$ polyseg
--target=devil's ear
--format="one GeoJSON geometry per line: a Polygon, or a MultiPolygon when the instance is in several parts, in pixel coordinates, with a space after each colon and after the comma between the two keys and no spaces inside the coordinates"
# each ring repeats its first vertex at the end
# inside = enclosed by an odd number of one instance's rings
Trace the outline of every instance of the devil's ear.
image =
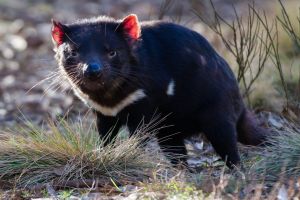
{"type": "Polygon", "coordinates": [[[57,47],[63,43],[65,41],[66,37],[66,29],[67,27],[59,22],[56,21],[52,19],[51,22],[52,20],[52,30],[51,28],[52,39],[54,43],[57,47]]]}
{"type": "Polygon", "coordinates": [[[123,19],[121,23],[121,27],[124,34],[127,35],[130,39],[135,40],[139,39],[141,35],[141,30],[139,22],[137,16],[134,14],[130,14],[123,19]]]}

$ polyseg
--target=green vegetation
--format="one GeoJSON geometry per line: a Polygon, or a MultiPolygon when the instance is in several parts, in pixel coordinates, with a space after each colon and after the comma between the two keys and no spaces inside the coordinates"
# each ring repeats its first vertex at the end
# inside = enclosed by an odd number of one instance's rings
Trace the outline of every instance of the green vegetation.
{"type": "Polygon", "coordinates": [[[266,176],[263,178],[267,181],[275,181],[281,178],[288,177],[299,177],[300,173],[300,129],[296,127],[290,127],[283,133],[281,133],[270,138],[269,141],[270,145],[264,148],[261,154],[261,161],[257,162],[255,167],[256,173],[262,173],[266,176]]]}

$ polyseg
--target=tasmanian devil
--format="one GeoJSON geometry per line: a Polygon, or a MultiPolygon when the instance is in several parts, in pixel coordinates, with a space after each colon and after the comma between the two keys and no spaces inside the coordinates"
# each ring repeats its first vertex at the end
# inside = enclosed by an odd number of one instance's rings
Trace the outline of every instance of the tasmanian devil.
{"type": "MultiPolygon", "coordinates": [[[[99,17],[80,20],[74,23],[66,25],[53,20],[52,37],[54,44],[55,56],[61,71],[67,78],[77,96],[96,111],[97,119],[97,125],[100,136],[104,136],[112,130],[111,138],[117,134],[121,126],[126,125],[132,134],[143,119],[145,123],[150,120],[154,113],[159,113],[163,116],[167,116],[164,122],[169,127],[160,129],[156,135],[163,150],[169,154],[186,154],[184,139],[200,132],[204,133],[217,152],[230,168],[240,163],[240,159],[237,147],[237,141],[250,145],[258,145],[265,140],[265,130],[259,127],[252,119],[244,104],[234,75],[227,63],[212,47],[205,38],[198,33],[182,26],[167,22],[157,21],[139,22],[136,15],[132,14],[119,21],[108,17],[99,17]]],[[[175,157],[171,161],[176,164],[180,160],[175,157]]]]}

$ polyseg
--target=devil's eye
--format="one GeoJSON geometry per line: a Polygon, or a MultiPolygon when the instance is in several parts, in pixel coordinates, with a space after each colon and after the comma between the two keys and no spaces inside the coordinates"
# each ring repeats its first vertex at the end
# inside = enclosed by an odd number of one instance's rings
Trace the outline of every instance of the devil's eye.
{"type": "Polygon", "coordinates": [[[77,57],[78,56],[78,52],[75,50],[71,50],[70,55],[72,57],[77,57]]]}
{"type": "Polygon", "coordinates": [[[117,52],[115,51],[110,51],[108,54],[109,58],[112,58],[116,56],[117,54],[117,52]]]}

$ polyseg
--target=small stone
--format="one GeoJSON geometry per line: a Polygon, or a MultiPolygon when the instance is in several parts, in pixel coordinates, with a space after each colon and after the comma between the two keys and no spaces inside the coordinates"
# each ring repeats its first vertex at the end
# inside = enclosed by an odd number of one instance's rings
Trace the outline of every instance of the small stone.
{"type": "Polygon", "coordinates": [[[284,185],[282,185],[278,192],[277,198],[280,200],[286,200],[290,198],[288,198],[288,194],[287,190],[284,185]]]}
{"type": "Polygon", "coordinates": [[[15,76],[11,75],[7,75],[9,76],[6,76],[2,79],[1,84],[2,87],[5,88],[9,87],[14,85],[16,78],[15,80],[15,76]]]}
{"type": "Polygon", "coordinates": [[[10,48],[6,46],[1,49],[2,54],[5,59],[12,59],[14,56],[15,55],[13,50],[10,48]]]}
{"type": "Polygon", "coordinates": [[[203,145],[204,147],[203,140],[202,142],[198,143],[200,142],[196,142],[194,145],[197,150],[203,150],[203,145]]]}
{"type": "Polygon", "coordinates": [[[283,128],[283,124],[281,123],[280,119],[276,119],[274,116],[270,116],[268,120],[270,125],[273,127],[274,127],[278,129],[279,129],[283,128]]]}
{"type": "Polygon", "coordinates": [[[92,192],[94,193],[90,193],[86,196],[81,197],[82,200],[86,200],[97,199],[104,199],[105,195],[102,193],[96,193],[92,192]]]}
{"type": "Polygon", "coordinates": [[[64,102],[63,102],[65,107],[67,107],[71,106],[73,102],[73,98],[69,96],[67,96],[64,98],[64,102]]]}
{"type": "Polygon", "coordinates": [[[70,200],[81,200],[81,198],[79,197],[73,196],[73,195],[67,198],[70,200]]]}
{"type": "Polygon", "coordinates": [[[0,117],[2,117],[6,115],[7,114],[7,110],[3,109],[0,109],[0,117]]]}
{"type": "Polygon", "coordinates": [[[4,64],[0,59],[0,71],[4,68],[4,64]]]}
{"type": "Polygon", "coordinates": [[[23,28],[25,24],[23,20],[19,19],[17,19],[11,23],[9,27],[9,31],[12,33],[16,33],[20,32],[22,28],[23,28]]]}
{"type": "Polygon", "coordinates": [[[22,37],[18,35],[10,35],[6,37],[7,42],[16,50],[19,51],[23,51],[27,48],[27,44],[26,40],[22,37]]]}
{"type": "Polygon", "coordinates": [[[135,200],[139,199],[139,195],[137,193],[133,193],[131,194],[127,197],[125,198],[128,200],[135,200]]]}
{"type": "Polygon", "coordinates": [[[9,61],[7,62],[6,63],[6,67],[11,71],[16,71],[20,69],[20,64],[18,62],[14,61],[9,61]]]}
{"type": "Polygon", "coordinates": [[[196,158],[191,158],[187,160],[187,162],[188,164],[193,166],[197,166],[204,163],[204,161],[196,158]]]}
{"type": "Polygon", "coordinates": [[[7,34],[7,30],[9,26],[9,23],[4,21],[0,20],[0,35],[1,37],[6,34],[7,34]]]}
{"type": "Polygon", "coordinates": [[[132,185],[126,185],[122,187],[120,187],[120,188],[122,192],[131,192],[137,189],[139,187],[132,185]]]}

